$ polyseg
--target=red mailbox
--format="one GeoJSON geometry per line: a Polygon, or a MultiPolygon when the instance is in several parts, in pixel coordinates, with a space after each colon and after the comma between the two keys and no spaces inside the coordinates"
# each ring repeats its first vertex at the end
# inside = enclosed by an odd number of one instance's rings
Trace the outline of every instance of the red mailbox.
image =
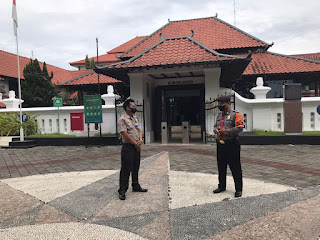
{"type": "Polygon", "coordinates": [[[71,127],[71,131],[83,131],[84,129],[84,123],[83,112],[79,113],[70,113],[71,127]]]}

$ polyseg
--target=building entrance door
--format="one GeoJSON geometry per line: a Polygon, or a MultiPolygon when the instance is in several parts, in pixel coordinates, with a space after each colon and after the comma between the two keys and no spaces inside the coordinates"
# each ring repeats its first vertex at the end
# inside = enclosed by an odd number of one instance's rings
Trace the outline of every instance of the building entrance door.
{"type": "Polygon", "coordinates": [[[156,140],[161,140],[161,131],[160,127],[162,122],[167,122],[169,133],[169,141],[174,142],[182,142],[182,122],[189,122],[190,128],[191,129],[190,140],[194,142],[202,140],[202,131],[204,124],[203,110],[204,96],[204,86],[201,84],[197,85],[181,86],[174,86],[158,87],[157,92],[157,101],[158,106],[156,111],[156,115],[154,119],[157,119],[155,124],[156,128],[155,135],[156,140]]]}

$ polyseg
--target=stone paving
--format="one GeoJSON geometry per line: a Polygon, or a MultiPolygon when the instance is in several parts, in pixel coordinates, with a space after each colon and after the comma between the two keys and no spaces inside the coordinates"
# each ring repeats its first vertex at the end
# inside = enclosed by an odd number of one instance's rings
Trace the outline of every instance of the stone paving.
{"type": "Polygon", "coordinates": [[[320,235],[320,208],[315,207],[320,204],[320,146],[297,145],[257,146],[242,146],[242,165],[244,176],[244,191],[242,199],[234,199],[232,178],[228,175],[226,192],[216,195],[211,192],[217,185],[216,147],[212,145],[165,145],[153,144],[143,146],[140,180],[143,186],[148,188],[149,192],[145,194],[128,192],[126,201],[118,200],[117,192],[120,163],[120,146],[84,147],[37,147],[29,149],[0,149],[0,239],[268,239],[317,239],[320,235]],[[292,227],[288,218],[292,218],[292,227]]]}

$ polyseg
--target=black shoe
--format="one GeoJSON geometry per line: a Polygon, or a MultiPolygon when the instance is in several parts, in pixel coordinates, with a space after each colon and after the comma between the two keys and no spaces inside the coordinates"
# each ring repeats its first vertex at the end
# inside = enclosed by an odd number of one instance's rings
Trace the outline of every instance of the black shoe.
{"type": "Polygon", "coordinates": [[[238,198],[242,196],[242,191],[236,191],[234,196],[236,197],[234,198],[238,198]]]}
{"type": "Polygon", "coordinates": [[[137,187],[139,188],[133,188],[133,192],[147,192],[148,190],[149,189],[145,189],[141,187],[137,187]]]}
{"type": "Polygon", "coordinates": [[[227,189],[223,189],[218,187],[218,188],[213,191],[213,193],[220,193],[225,191],[227,189]]]}
{"type": "Polygon", "coordinates": [[[125,194],[123,193],[119,193],[119,199],[121,200],[125,200],[126,198],[125,194]]]}

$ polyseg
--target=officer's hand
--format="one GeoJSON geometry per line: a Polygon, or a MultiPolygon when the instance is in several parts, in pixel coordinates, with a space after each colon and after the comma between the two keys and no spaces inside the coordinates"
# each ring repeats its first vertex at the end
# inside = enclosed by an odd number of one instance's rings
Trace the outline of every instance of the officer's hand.
{"type": "Polygon", "coordinates": [[[140,152],[141,148],[141,145],[136,144],[135,146],[138,152],[140,152]]]}
{"type": "Polygon", "coordinates": [[[138,140],[137,143],[137,145],[141,146],[142,144],[142,140],[138,140]]]}
{"type": "Polygon", "coordinates": [[[219,129],[221,128],[217,127],[214,131],[219,137],[220,134],[219,129]]]}
{"type": "Polygon", "coordinates": [[[219,132],[222,137],[225,133],[225,128],[221,128],[219,132]]]}

